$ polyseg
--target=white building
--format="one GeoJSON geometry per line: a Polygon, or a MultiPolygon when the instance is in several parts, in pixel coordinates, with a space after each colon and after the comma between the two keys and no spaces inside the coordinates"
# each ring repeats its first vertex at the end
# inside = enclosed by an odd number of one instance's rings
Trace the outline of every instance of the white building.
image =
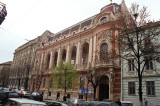
{"type": "MultiPolygon", "coordinates": [[[[142,36],[143,40],[139,48],[141,49],[140,52],[141,55],[140,60],[142,63],[141,66],[141,71],[142,69],[144,64],[145,64],[143,73],[142,74],[142,90],[143,100],[146,99],[148,103],[148,105],[146,106],[155,106],[158,104],[160,104],[160,60],[158,55],[157,57],[157,53],[153,53],[158,51],[159,45],[160,40],[159,37],[160,33],[159,32],[159,22],[155,22],[157,23],[152,23],[142,27],[144,28],[148,28],[139,36],[142,36]],[[156,36],[157,37],[153,37],[153,34],[155,34],[156,36]],[[146,35],[150,35],[148,36],[146,38],[146,35]],[[152,34],[151,33],[152,31],[154,33],[152,34]],[[143,60],[145,61],[142,62],[142,59],[143,60]],[[150,34],[149,32],[146,31],[150,31],[150,34]],[[154,46],[157,45],[158,45],[158,46],[154,46]],[[143,52],[144,50],[144,54],[143,52]]],[[[136,50],[138,50],[137,47],[137,41],[134,36],[136,32],[136,31],[131,34],[128,35],[130,35],[130,39],[133,38],[130,42],[128,46],[128,51],[123,52],[124,54],[122,55],[126,55],[125,58],[122,58],[121,65],[121,76],[122,80],[121,85],[122,83],[121,90],[121,99],[127,101],[132,101],[134,104],[134,106],[138,106],[139,104],[139,84],[137,68],[137,61],[138,61],[133,52],[132,49],[129,48],[133,47],[136,50]],[[132,44],[134,45],[129,45],[132,44]],[[127,58],[128,60],[125,59],[127,58]]],[[[134,52],[136,53],[138,51],[134,52]]]]}

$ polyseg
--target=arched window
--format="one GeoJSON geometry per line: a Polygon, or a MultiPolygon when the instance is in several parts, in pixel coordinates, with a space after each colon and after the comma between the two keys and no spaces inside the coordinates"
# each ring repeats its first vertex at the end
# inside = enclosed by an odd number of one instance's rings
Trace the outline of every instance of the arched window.
{"type": "Polygon", "coordinates": [[[102,21],[107,21],[107,17],[103,17],[99,20],[102,21]]]}
{"type": "Polygon", "coordinates": [[[108,47],[107,43],[103,43],[100,48],[100,60],[105,61],[108,59],[108,47]]]}

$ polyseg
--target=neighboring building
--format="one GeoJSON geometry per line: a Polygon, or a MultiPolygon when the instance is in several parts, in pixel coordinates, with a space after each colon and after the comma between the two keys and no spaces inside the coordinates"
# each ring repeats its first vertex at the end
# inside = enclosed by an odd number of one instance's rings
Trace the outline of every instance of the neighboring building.
{"type": "MultiPolygon", "coordinates": [[[[51,72],[53,69],[60,61],[69,62],[74,65],[76,70],[80,73],[80,82],[83,82],[83,86],[79,87],[79,85],[76,89],[68,90],[67,93],[72,98],[81,98],[85,99],[86,95],[79,91],[80,88],[82,90],[87,89],[87,75],[95,72],[100,75],[101,80],[97,89],[96,96],[97,100],[101,100],[106,99],[115,100],[120,98],[121,90],[121,79],[120,60],[118,59],[113,60],[108,56],[114,55],[114,51],[120,47],[111,41],[115,36],[119,36],[119,30],[112,27],[117,25],[117,19],[121,11],[127,9],[123,0],[122,0],[122,4],[119,5],[115,3],[112,3],[106,6],[101,9],[100,13],[63,30],[51,37],[44,37],[41,42],[41,44],[36,50],[34,65],[31,75],[31,79],[32,83],[31,84],[30,91],[38,91],[43,93],[45,98],[51,98],[49,99],[56,98],[57,92],[60,92],[62,99],[64,91],[60,89],[49,87],[49,85],[52,80],[51,76],[51,72]]],[[[89,100],[93,99],[93,88],[90,82],[88,88],[91,89],[91,94],[87,96],[89,100]]]]}
{"type": "Polygon", "coordinates": [[[10,69],[12,62],[13,61],[8,61],[10,62],[1,63],[0,66],[0,86],[4,87],[8,87],[9,79],[9,75],[10,69]]]}
{"type": "Polygon", "coordinates": [[[1,25],[3,21],[4,21],[6,16],[7,16],[6,5],[5,4],[0,2],[0,25],[1,25]]]}
{"type": "MultiPolygon", "coordinates": [[[[10,80],[9,87],[23,89],[29,90],[30,80],[30,72],[33,67],[33,64],[35,56],[35,52],[37,47],[43,36],[38,36],[38,37],[34,39],[29,41],[23,45],[19,47],[15,50],[14,56],[13,63],[11,67],[11,70],[9,80],[10,80]]],[[[46,31],[44,35],[50,35],[53,34],[48,31],[46,31]]]]}
{"type": "MultiPolygon", "coordinates": [[[[142,30],[141,33],[139,33],[143,35],[143,31],[144,32],[148,32],[143,36],[145,40],[141,39],[145,49],[141,48],[142,50],[141,55],[142,55],[141,59],[143,58],[144,60],[145,61],[141,63],[141,68],[143,68],[142,66],[145,64],[146,64],[144,68],[143,74],[142,79],[142,88],[143,100],[144,98],[147,100],[148,104],[147,106],[157,106],[157,104],[160,104],[160,57],[153,57],[158,54],[159,54],[160,41],[160,32],[159,33],[160,27],[160,22],[156,22],[154,23],[148,23],[146,26],[142,26],[141,30],[142,30]],[[150,33],[151,35],[155,34],[159,34],[159,35],[156,35],[156,37],[145,37],[150,33]],[[155,48],[154,50],[152,44],[156,44],[155,48]],[[152,29],[156,32],[153,33],[151,29],[152,29]],[[142,29],[143,29],[143,27],[147,29],[143,30],[142,29]],[[143,51],[145,55],[142,54],[143,51]]],[[[134,55],[130,56],[128,55],[128,61],[122,58],[121,65],[121,73],[122,71],[121,78],[122,78],[121,99],[127,101],[132,101],[134,104],[134,106],[138,106],[139,104],[139,99],[138,90],[139,86],[138,73],[136,70],[135,66],[137,66],[136,62],[137,60],[136,55],[134,58],[134,55]]],[[[136,43],[134,37],[133,37],[132,42],[132,43],[135,47],[136,43]]],[[[133,54],[133,52],[130,53],[131,50],[128,50],[128,54],[133,54]]],[[[134,36],[134,34],[132,32],[130,36],[134,36]]]]}

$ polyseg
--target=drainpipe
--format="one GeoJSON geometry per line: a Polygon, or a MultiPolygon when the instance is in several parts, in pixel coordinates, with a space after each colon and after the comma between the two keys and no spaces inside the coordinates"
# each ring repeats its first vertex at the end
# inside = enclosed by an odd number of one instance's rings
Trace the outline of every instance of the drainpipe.
{"type": "Polygon", "coordinates": [[[123,59],[121,57],[121,100],[122,102],[124,98],[123,97],[123,59]]]}

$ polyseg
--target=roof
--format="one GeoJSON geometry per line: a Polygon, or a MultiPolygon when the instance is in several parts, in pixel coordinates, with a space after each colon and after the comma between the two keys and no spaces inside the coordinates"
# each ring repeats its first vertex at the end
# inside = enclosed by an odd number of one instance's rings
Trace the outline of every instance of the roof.
{"type": "Polygon", "coordinates": [[[8,62],[1,63],[0,65],[11,65],[12,63],[12,61],[8,61],[8,62]]]}
{"type": "Polygon", "coordinates": [[[45,103],[37,101],[27,99],[23,98],[10,98],[9,100],[17,102],[21,104],[29,104],[29,103],[33,104],[37,104],[46,105],[45,103]]]}

